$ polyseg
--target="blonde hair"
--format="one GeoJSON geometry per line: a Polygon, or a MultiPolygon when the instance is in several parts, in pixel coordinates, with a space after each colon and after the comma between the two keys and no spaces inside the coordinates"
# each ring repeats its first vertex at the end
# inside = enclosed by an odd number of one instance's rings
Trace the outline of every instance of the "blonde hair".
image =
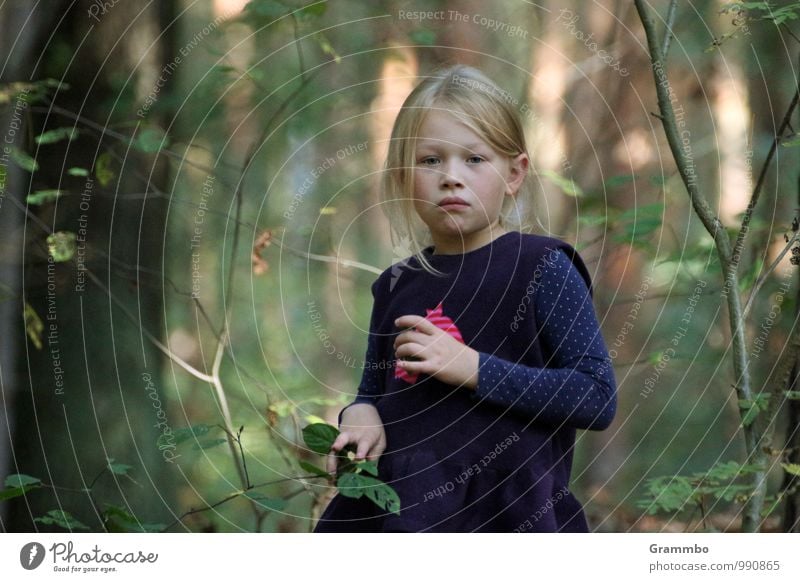
{"type": "MultiPolygon", "coordinates": [[[[413,175],[415,163],[415,141],[427,113],[432,109],[446,110],[477,134],[498,153],[512,157],[527,152],[524,131],[515,106],[517,101],[479,70],[466,65],[454,65],[437,71],[420,82],[405,100],[394,123],[382,177],[382,192],[391,227],[392,242],[395,247],[409,249],[425,270],[433,274],[443,274],[430,264],[422,250],[431,243],[429,231],[422,239],[418,233],[420,223],[413,206],[413,175]]],[[[505,197],[499,221],[501,227],[520,231],[527,222],[521,218],[516,200],[529,200],[530,179],[525,179],[515,197],[505,197]]]]}

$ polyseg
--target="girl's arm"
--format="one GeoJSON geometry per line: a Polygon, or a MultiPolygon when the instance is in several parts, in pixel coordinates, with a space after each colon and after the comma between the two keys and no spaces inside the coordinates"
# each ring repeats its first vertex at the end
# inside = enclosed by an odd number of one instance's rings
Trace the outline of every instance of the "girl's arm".
{"type": "Polygon", "coordinates": [[[559,251],[558,259],[547,263],[535,293],[535,316],[540,329],[539,338],[545,354],[552,354],[546,368],[535,368],[505,360],[484,352],[479,352],[478,382],[472,397],[505,407],[526,415],[534,420],[558,426],[563,425],[581,429],[603,430],[612,422],[616,409],[616,383],[610,359],[600,331],[586,283],[565,253],[559,251]]]}

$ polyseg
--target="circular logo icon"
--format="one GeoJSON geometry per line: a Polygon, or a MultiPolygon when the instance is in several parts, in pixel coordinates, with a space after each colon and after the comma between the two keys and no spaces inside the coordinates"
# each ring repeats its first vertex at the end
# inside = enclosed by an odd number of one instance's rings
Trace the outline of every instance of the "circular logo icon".
{"type": "Polygon", "coordinates": [[[27,570],[32,570],[41,565],[45,557],[45,549],[42,544],[35,542],[30,542],[23,546],[20,552],[20,562],[23,568],[27,570]]]}

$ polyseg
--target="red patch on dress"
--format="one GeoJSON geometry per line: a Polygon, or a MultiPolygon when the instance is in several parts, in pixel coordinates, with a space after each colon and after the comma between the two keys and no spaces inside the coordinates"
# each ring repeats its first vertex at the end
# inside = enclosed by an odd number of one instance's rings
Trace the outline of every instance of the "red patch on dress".
{"type": "MultiPolygon", "coordinates": [[[[453,321],[447,316],[443,314],[441,301],[434,310],[426,309],[425,319],[430,320],[435,326],[449,334],[462,344],[465,343],[460,332],[453,321]]],[[[396,362],[394,377],[399,378],[411,384],[415,383],[420,373],[409,373],[405,370],[399,367],[396,362]]]]}

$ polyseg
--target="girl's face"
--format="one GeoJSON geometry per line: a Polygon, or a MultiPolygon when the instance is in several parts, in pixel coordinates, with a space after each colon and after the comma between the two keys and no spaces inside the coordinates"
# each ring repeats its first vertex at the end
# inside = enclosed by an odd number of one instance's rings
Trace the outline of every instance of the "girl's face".
{"type": "Polygon", "coordinates": [[[505,232],[499,225],[499,218],[505,196],[514,196],[524,180],[529,161],[525,153],[512,158],[495,151],[473,131],[448,112],[432,109],[425,116],[416,142],[414,172],[414,188],[413,203],[417,213],[430,230],[435,248],[435,254],[459,254],[480,248],[505,232]]]}

